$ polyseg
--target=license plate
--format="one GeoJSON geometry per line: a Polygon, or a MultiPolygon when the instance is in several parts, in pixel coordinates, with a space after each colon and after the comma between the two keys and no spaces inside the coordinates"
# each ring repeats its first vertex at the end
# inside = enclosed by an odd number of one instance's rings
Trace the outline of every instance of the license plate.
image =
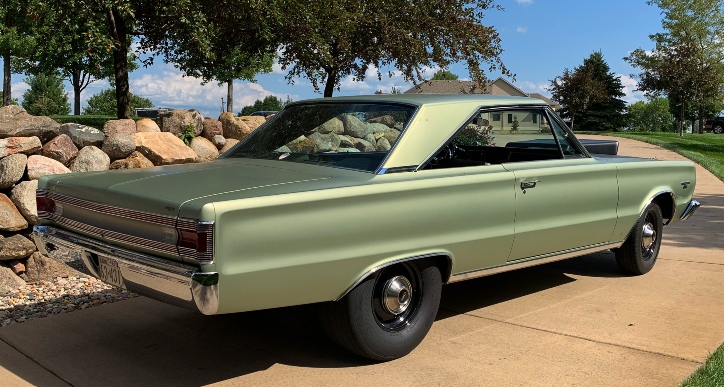
{"type": "Polygon", "coordinates": [[[114,259],[102,256],[98,256],[99,260],[99,276],[102,281],[117,287],[124,288],[123,280],[118,262],[114,259]]]}

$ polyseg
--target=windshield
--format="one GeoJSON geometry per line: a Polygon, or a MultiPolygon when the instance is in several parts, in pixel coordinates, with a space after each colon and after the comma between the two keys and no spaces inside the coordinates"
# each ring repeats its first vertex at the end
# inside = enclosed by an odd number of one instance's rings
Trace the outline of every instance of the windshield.
{"type": "Polygon", "coordinates": [[[414,112],[416,107],[405,105],[362,103],[322,103],[292,106],[287,107],[266,124],[258,128],[241,144],[223,157],[270,159],[290,162],[309,163],[361,170],[371,172],[377,170],[414,112]]]}

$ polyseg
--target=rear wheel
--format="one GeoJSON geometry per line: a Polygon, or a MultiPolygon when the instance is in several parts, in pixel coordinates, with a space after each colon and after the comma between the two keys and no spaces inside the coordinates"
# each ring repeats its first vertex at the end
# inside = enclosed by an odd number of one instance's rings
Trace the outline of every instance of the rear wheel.
{"type": "Polygon", "coordinates": [[[724,128],[722,125],[718,124],[712,127],[714,128],[712,129],[713,133],[717,134],[721,134],[724,130],[724,128]]]}
{"type": "Polygon", "coordinates": [[[425,337],[435,319],[439,305],[442,282],[440,271],[432,261],[425,260],[418,262],[397,264],[386,268],[367,278],[341,300],[320,305],[320,315],[323,327],[331,339],[352,352],[376,361],[388,361],[404,356],[413,350],[425,337]]]}
{"type": "Polygon", "coordinates": [[[635,225],[627,239],[623,245],[615,251],[616,260],[618,265],[621,270],[627,273],[637,275],[645,274],[651,270],[655,263],[660,249],[663,226],[663,218],[660,207],[655,203],[651,203],[647,207],[635,225]]]}

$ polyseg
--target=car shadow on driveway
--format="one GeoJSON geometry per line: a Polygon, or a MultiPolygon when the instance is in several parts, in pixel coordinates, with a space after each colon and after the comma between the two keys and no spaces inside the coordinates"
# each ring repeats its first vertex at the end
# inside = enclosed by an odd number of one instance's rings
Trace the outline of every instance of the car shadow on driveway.
{"type": "MultiPolygon", "coordinates": [[[[371,363],[338,347],[326,337],[318,322],[315,305],[215,316],[204,316],[145,298],[138,298],[0,328],[0,338],[67,382],[76,386],[178,385],[199,386],[234,378],[265,370],[276,365],[317,368],[339,368],[367,366],[371,363]]],[[[615,262],[601,257],[588,256],[453,284],[444,287],[438,321],[474,310],[516,299],[575,281],[568,273],[608,276],[616,271],[615,262]]],[[[0,360],[0,365],[26,380],[32,380],[32,375],[22,375],[28,371],[0,360]]]]}

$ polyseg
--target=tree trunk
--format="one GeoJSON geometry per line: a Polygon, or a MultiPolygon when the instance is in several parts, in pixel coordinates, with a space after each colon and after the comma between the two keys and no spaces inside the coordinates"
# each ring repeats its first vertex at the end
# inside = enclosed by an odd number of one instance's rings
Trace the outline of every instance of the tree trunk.
{"type": "Polygon", "coordinates": [[[684,105],[682,102],[680,111],[679,130],[679,135],[682,136],[683,136],[684,130],[683,131],[684,119],[684,105]]]}
{"type": "Polygon", "coordinates": [[[72,79],[71,80],[71,84],[73,88],[74,98],[74,105],[73,107],[74,115],[80,115],[81,95],[82,90],[81,88],[80,71],[74,68],[71,75],[72,79]]]}
{"type": "Polygon", "coordinates": [[[128,52],[127,29],[124,21],[118,10],[114,8],[108,12],[111,36],[115,41],[115,46],[113,52],[114,68],[117,108],[117,119],[131,118],[130,103],[130,96],[128,72],[128,52]]]}
{"type": "Polygon", "coordinates": [[[227,107],[226,111],[229,112],[233,112],[233,80],[228,80],[227,83],[227,107]]]}
{"type": "Polygon", "coordinates": [[[570,126],[571,131],[573,131],[574,123],[574,115],[571,115],[571,128],[570,126]]]}
{"type": "Polygon", "coordinates": [[[327,78],[325,83],[324,96],[325,98],[330,97],[332,97],[335,85],[336,85],[337,77],[337,70],[335,69],[333,70],[327,70],[327,78]]]}
{"type": "MultiPolygon", "coordinates": [[[[699,134],[703,134],[704,132],[704,110],[703,106],[700,106],[698,114],[698,120],[699,128],[698,130],[699,134]]],[[[692,128],[692,133],[694,132],[692,128]]]]}
{"type": "Polygon", "coordinates": [[[6,106],[10,105],[11,101],[11,73],[10,58],[10,54],[9,49],[3,56],[4,65],[3,74],[3,87],[2,106],[6,106]]]}

